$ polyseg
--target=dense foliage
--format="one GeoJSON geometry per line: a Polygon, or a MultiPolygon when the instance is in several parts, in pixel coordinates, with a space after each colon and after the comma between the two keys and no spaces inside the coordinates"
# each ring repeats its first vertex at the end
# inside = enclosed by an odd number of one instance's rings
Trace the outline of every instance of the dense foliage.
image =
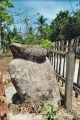
{"type": "MultiPolygon", "coordinates": [[[[70,13],[68,10],[62,11],[61,11],[57,14],[55,20],[54,18],[49,26],[47,23],[47,18],[44,18],[44,16],[39,14],[39,15],[35,22],[34,23],[37,27],[33,29],[33,26],[30,26],[29,28],[27,21],[29,21],[29,20],[26,16],[23,22],[27,23],[25,24],[26,30],[23,32],[27,33],[25,35],[25,37],[23,37],[23,34],[18,31],[16,26],[14,24],[14,28],[12,29],[11,30],[9,26],[13,23],[14,19],[13,21],[14,16],[12,17],[9,13],[7,9],[7,8],[12,7],[13,7],[13,3],[9,0],[2,0],[0,3],[0,50],[2,46],[4,51],[4,49],[8,49],[10,44],[13,42],[21,43],[22,44],[33,45],[37,45],[47,49],[49,51],[51,51],[52,46],[54,41],[64,41],[69,40],[69,41],[73,38],[77,36],[80,36],[80,9],[78,9],[74,12],[70,13]]],[[[80,6],[80,2],[79,4],[76,6],[80,6]]]]}
{"type": "MultiPolygon", "coordinates": [[[[0,51],[2,47],[2,43],[1,45],[2,42],[6,44],[9,42],[6,40],[3,41],[5,42],[1,41],[7,37],[5,37],[6,35],[5,29],[7,29],[10,24],[11,26],[11,24],[13,20],[13,17],[12,19],[11,14],[10,16],[7,10],[7,8],[14,7],[12,2],[9,0],[3,0],[1,1],[0,2],[0,51]],[[2,37],[2,38],[1,39],[1,37],[2,37]]],[[[8,45],[4,46],[5,47],[8,45]]]]}
{"type": "Polygon", "coordinates": [[[78,10],[75,12],[71,14],[71,12],[70,14],[68,10],[66,11],[60,11],[58,15],[57,13],[57,17],[51,22],[51,26],[50,27],[52,32],[51,35],[51,41],[58,41],[65,40],[69,40],[69,41],[73,38],[80,35],[80,10],[78,10]]]}
{"type": "Polygon", "coordinates": [[[51,52],[52,48],[54,44],[54,43],[47,39],[45,40],[46,39],[41,39],[41,47],[45,48],[45,50],[46,48],[48,52],[51,52]]]}

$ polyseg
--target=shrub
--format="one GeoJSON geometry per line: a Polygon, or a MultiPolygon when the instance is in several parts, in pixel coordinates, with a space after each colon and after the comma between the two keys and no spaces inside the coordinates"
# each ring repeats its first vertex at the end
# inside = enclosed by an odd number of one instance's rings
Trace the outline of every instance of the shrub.
{"type": "Polygon", "coordinates": [[[52,50],[52,46],[53,48],[54,43],[48,40],[46,40],[42,39],[41,42],[41,47],[45,48],[45,50],[46,48],[48,52],[51,52],[52,50]]]}
{"type": "Polygon", "coordinates": [[[58,110],[55,108],[53,100],[52,102],[46,103],[44,103],[45,109],[43,112],[44,116],[45,114],[46,116],[45,120],[58,120],[57,114],[58,110]]]}

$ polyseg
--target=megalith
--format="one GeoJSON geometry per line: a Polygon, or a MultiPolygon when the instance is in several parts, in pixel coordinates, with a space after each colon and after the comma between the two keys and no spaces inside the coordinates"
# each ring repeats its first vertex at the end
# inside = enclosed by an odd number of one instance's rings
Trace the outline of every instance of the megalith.
{"type": "Polygon", "coordinates": [[[20,44],[14,43],[10,45],[10,48],[12,52],[13,56],[14,59],[11,62],[9,66],[9,70],[12,82],[18,93],[22,100],[31,101],[49,101],[53,100],[56,107],[57,104],[58,106],[58,101],[60,101],[60,96],[58,86],[57,84],[55,72],[51,64],[49,59],[47,57],[47,51],[44,49],[40,47],[32,46],[24,46],[20,44]]]}

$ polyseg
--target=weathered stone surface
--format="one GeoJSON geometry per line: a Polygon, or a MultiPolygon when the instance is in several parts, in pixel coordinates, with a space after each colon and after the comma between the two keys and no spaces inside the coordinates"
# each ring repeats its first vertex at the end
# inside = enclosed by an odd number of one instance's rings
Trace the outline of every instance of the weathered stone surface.
{"type": "Polygon", "coordinates": [[[41,63],[38,63],[34,62],[21,59],[13,59],[10,64],[9,67],[9,68],[11,79],[18,93],[23,100],[32,101],[41,101],[52,100],[52,99],[54,100],[54,104],[57,105],[58,100],[60,100],[59,90],[57,84],[56,80],[55,73],[51,64],[48,58],[46,58],[46,61],[40,64],[41,63]]]}
{"type": "Polygon", "coordinates": [[[45,61],[47,55],[47,51],[44,49],[40,47],[36,46],[29,46],[23,45],[16,43],[12,43],[10,46],[10,48],[14,58],[21,58],[27,60],[36,62],[40,63],[45,61]]]}

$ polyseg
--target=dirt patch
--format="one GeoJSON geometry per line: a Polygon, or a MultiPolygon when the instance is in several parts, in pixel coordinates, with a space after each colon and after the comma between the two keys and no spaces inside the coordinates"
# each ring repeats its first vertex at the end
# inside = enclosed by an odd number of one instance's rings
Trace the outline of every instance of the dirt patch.
{"type": "Polygon", "coordinates": [[[2,74],[6,74],[4,73],[8,72],[8,66],[10,62],[13,58],[11,53],[4,53],[0,54],[0,69],[2,72],[2,74]]]}
{"type": "Polygon", "coordinates": [[[11,53],[10,52],[8,53],[0,53],[0,70],[2,73],[3,81],[5,86],[3,87],[7,87],[11,85],[12,83],[10,79],[9,71],[8,68],[10,63],[13,58],[11,53]]]}

